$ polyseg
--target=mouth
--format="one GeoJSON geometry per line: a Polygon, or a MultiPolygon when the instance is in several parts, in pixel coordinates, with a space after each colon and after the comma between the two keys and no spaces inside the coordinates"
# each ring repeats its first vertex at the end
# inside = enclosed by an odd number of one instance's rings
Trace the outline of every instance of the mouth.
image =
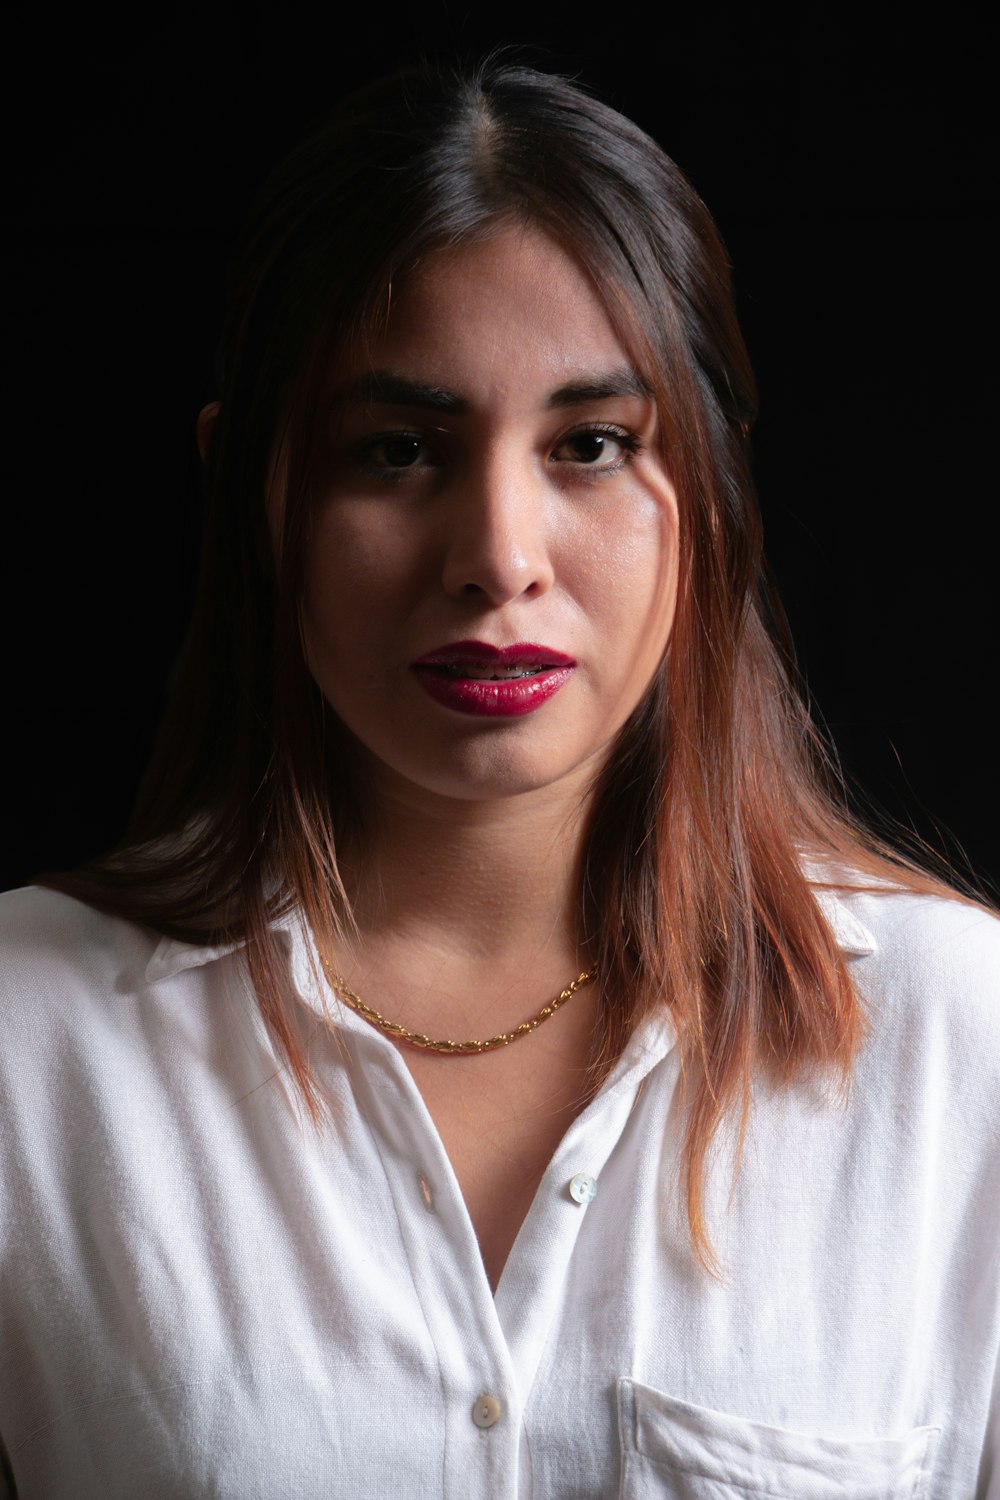
{"type": "Polygon", "coordinates": [[[416,663],[421,669],[436,672],[446,678],[491,681],[509,681],[532,677],[553,669],[555,663],[544,663],[529,667],[517,667],[487,666],[481,663],[467,662],[466,663],[440,664],[416,663]]]}
{"type": "Polygon", "coordinates": [[[576,664],[573,658],[552,648],[532,643],[516,643],[508,646],[498,647],[477,641],[461,641],[428,653],[413,663],[414,669],[431,671],[449,678],[467,678],[473,680],[509,681],[534,676],[556,669],[573,668],[576,664]]]}
{"type": "Polygon", "coordinates": [[[430,696],[446,707],[462,713],[493,717],[516,717],[532,712],[543,705],[569,680],[576,665],[572,657],[551,648],[533,643],[520,643],[499,647],[476,641],[461,641],[428,653],[412,663],[412,671],[430,696]]]}

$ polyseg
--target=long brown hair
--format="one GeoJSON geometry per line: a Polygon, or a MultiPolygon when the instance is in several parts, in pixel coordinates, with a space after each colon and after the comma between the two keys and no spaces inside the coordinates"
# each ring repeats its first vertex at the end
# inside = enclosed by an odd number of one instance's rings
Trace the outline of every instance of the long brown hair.
{"type": "Polygon", "coordinates": [[[862,1010],[814,893],[815,885],[890,880],[911,890],[940,889],[941,884],[867,835],[851,817],[793,678],[778,605],[768,587],[747,447],[756,409],[754,382],[736,320],[726,256],[707,210],[673,162],[635,125],[562,78],[491,62],[464,76],[429,68],[407,73],[355,96],[276,170],[258,198],[231,269],[221,413],[207,469],[207,519],[199,597],[168,709],[126,841],[109,856],[44,882],[102,908],[190,942],[245,940],[248,971],[264,1016],[308,1105],[318,1117],[323,1096],[292,1023],[296,1000],[273,924],[277,914],[300,911],[322,953],[332,953],[350,915],[337,867],[337,841],[358,831],[365,814],[348,738],[311,679],[302,652],[299,608],[323,385],[336,350],[377,328],[391,289],[423,253],[515,220],[542,228],[586,265],[658,401],[665,454],[680,506],[680,594],[670,650],[643,701],[620,732],[596,791],[584,854],[579,936],[595,950],[601,975],[603,1035],[595,1086],[641,1019],[667,1006],[678,1029],[687,1105],[685,1148],[687,1212],[696,1249],[712,1260],[701,1209],[706,1152],[723,1117],[745,1123],[752,1080],[763,1068],[783,1082],[814,1068],[846,1081],[863,1032],[862,1010]],[[264,508],[276,452],[283,454],[280,534],[272,547],[264,508]]]}

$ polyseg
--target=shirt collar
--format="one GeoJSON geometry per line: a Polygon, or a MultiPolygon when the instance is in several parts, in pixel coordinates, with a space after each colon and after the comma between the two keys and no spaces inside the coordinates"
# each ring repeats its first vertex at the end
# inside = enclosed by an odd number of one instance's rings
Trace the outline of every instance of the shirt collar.
{"type": "Polygon", "coordinates": [[[866,956],[876,953],[878,946],[877,941],[869,929],[861,922],[842,895],[831,889],[818,889],[813,886],[813,894],[832,932],[838,947],[845,956],[866,956]]]}
{"type": "MultiPolygon", "coordinates": [[[[146,965],[145,978],[147,984],[156,984],[187,970],[206,966],[245,947],[245,938],[219,945],[201,945],[191,944],[182,940],[164,936],[159,941],[146,965]]],[[[292,928],[295,921],[294,913],[277,920],[273,925],[280,935],[290,943],[292,939],[292,928]]]]}

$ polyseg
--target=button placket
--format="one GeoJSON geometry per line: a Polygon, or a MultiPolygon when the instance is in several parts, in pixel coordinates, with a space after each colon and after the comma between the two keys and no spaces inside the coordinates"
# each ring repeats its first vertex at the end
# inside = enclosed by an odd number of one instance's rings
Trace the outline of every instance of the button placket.
{"type": "Polygon", "coordinates": [[[515,1383],[520,1401],[528,1406],[538,1366],[560,1301],[560,1293],[579,1234],[587,1234],[592,1187],[599,1190],[603,1173],[640,1098],[640,1085],[645,1077],[673,1051],[673,1028],[666,1020],[632,1042],[613,1077],[570,1128],[553,1159],[529,1212],[497,1289],[495,1305],[514,1370],[515,1383]],[[577,1183],[580,1199],[571,1190],[571,1183],[577,1183]],[[577,1170],[585,1162],[590,1171],[577,1170]]]}
{"type": "Polygon", "coordinates": [[[385,1186],[395,1206],[402,1264],[385,1268],[412,1288],[411,1308],[415,1337],[419,1337],[418,1318],[437,1357],[441,1403],[440,1443],[451,1457],[442,1479],[441,1500],[510,1500],[517,1494],[521,1403],[507,1343],[486,1276],[475,1231],[441,1138],[413,1079],[395,1046],[350,1011],[336,1018],[350,1057],[350,1079],[359,1112],[384,1172],[385,1186]]]}

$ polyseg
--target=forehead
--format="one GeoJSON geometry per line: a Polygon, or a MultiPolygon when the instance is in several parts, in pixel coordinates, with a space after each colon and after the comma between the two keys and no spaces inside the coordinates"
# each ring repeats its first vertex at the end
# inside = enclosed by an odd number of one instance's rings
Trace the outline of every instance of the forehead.
{"type": "Polygon", "coordinates": [[[480,396],[557,389],[585,372],[630,369],[634,362],[587,269],[542,230],[525,227],[505,227],[485,238],[433,250],[389,290],[388,315],[378,331],[366,341],[366,358],[351,360],[352,369],[339,368],[340,377],[363,375],[365,366],[480,396]]]}

